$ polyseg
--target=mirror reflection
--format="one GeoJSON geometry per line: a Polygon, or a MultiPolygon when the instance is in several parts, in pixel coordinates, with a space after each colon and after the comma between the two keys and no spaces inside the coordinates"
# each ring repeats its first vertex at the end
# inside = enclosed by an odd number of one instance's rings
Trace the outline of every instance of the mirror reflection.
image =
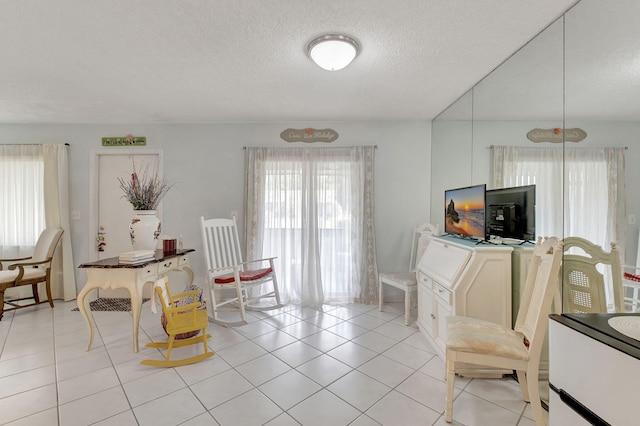
{"type": "MultiPolygon", "coordinates": [[[[634,164],[640,154],[633,142],[640,127],[637,118],[640,114],[640,86],[634,83],[640,71],[640,29],[635,23],[640,15],[640,4],[631,0],[609,4],[596,0],[583,0],[507,60],[433,121],[431,219],[443,229],[443,193],[448,189],[485,183],[489,189],[536,184],[536,234],[583,238],[609,252],[614,243],[621,262],[632,267],[640,263],[638,247],[639,238],[635,212],[640,208],[640,194],[627,190],[640,176],[640,169],[628,166],[634,164]]],[[[624,287],[625,306],[620,307],[614,289],[621,285],[613,282],[610,270],[604,272],[606,282],[604,307],[608,311],[636,309],[640,303],[632,298],[640,292],[629,286],[624,287]]],[[[639,274],[640,270],[626,269],[628,274],[639,274]]]]}
{"type": "MultiPolygon", "coordinates": [[[[640,71],[640,29],[637,24],[640,13],[640,3],[632,1],[621,1],[612,4],[594,0],[583,0],[565,16],[565,129],[581,128],[588,134],[582,142],[565,142],[566,169],[565,174],[565,233],[569,235],[582,237],[608,250],[614,242],[621,261],[628,266],[622,271],[636,276],[640,272],[633,267],[638,266],[638,226],[635,222],[635,214],[640,206],[640,193],[634,191],[632,183],[640,180],[640,170],[633,166],[638,160],[639,152],[636,141],[640,125],[640,87],[637,82],[640,71]],[[589,188],[584,192],[574,183],[579,180],[589,188]]],[[[637,282],[622,279],[622,290],[615,279],[607,276],[610,285],[606,287],[606,310],[611,311],[635,311],[637,307],[637,282]],[[621,290],[622,295],[618,295],[615,290],[621,290]],[[621,296],[627,296],[623,302],[621,296]]]]}
{"type": "Polygon", "coordinates": [[[432,123],[432,159],[431,220],[441,231],[445,229],[444,224],[444,194],[447,189],[470,186],[472,182],[473,151],[472,100],[472,91],[470,90],[439,115],[432,123]]]}
{"type": "MultiPolygon", "coordinates": [[[[640,2],[626,0],[612,3],[599,0],[582,0],[481,81],[433,121],[431,211],[432,221],[444,229],[443,195],[447,189],[486,183],[488,190],[536,184],[536,236],[556,236],[565,240],[561,288],[554,309],[566,312],[640,312],[640,269],[639,230],[636,215],[640,208],[640,192],[634,190],[633,183],[640,180],[638,135],[640,131],[640,28],[640,2]],[[597,254],[599,261],[584,261],[590,250],[597,254]],[[587,265],[577,272],[577,260],[587,265]],[[576,286],[576,276],[580,277],[582,289],[576,286]]],[[[514,246],[512,265],[513,324],[519,308],[521,286],[527,265],[527,244],[514,246]]],[[[541,378],[546,380],[548,369],[548,343],[544,344],[540,365],[541,378]]],[[[543,401],[548,398],[548,385],[541,383],[543,401]]]]}

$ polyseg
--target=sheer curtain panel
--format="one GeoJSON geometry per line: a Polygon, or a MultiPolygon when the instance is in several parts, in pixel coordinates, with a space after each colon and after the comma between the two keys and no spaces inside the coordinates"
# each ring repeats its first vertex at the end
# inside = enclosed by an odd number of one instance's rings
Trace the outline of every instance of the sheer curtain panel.
{"type": "MultiPolygon", "coordinates": [[[[626,217],[625,148],[529,148],[505,146],[493,146],[493,187],[497,188],[532,184],[536,184],[536,235],[566,237],[575,236],[584,238],[606,250],[610,250],[610,243],[615,242],[621,259],[625,260],[626,234],[625,229],[626,217]]],[[[610,286],[606,285],[606,296],[610,306],[614,306],[610,286]]],[[[605,272],[605,279],[610,283],[610,274],[605,272]]]]}
{"type": "Polygon", "coordinates": [[[248,256],[255,258],[278,256],[276,266],[282,295],[285,301],[318,307],[324,303],[344,303],[356,301],[374,304],[377,300],[377,277],[374,217],[373,182],[374,146],[340,148],[246,148],[245,238],[248,256]]]}
{"type": "Polygon", "coordinates": [[[492,152],[493,168],[493,177],[492,188],[503,188],[536,184],[536,215],[535,219],[536,231],[536,236],[556,236],[562,239],[563,233],[563,202],[562,193],[563,171],[563,149],[553,148],[498,146],[494,146],[492,152]]]}
{"type": "Polygon", "coordinates": [[[528,148],[508,146],[493,146],[493,187],[497,188],[536,184],[536,234],[543,236],[579,236],[608,249],[611,242],[615,242],[623,260],[626,241],[624,229],[626,213],[625,148],[528,148]]]}
{"type": "Polygon", "coordinates": [[[0,145],[0,218],[0,258],[30,256],[40,234],[45,227],[44,204],[44,165],[41,145],[0,145]]]}
{"type": "MultiPolygon", "coordinates": [[[[74,300],[76,296],[75,278],[71,242],[69,211],[67,146],[62,144],[0,145],[0,212],[2,220],[0,224],[0,258],[12,258],[30,256],[33,252],[36,241],[45,227],[61,227],[64,231],[60,245],[54,258],[52,270],[52,294],[54,299],[74,300]]],[[[7,290],[11,296],[22,297],[31,293],[25,288],[13,288],[7,290]]]]}
{"type": "MultiPolygon", "coordinates": [[[[0,145],[0,258],[18,258],[31,256],[38,238],[45,226],[44,205],[44,164],[41,145],[0,145]]],[[[8,288],[6,294],[8,298],[19,298],[31,296],[31,288],[8,288]]]]}
{"type": "Polygon", "coordinates": [[[68,156],[68,145],[60,144],[44,144],[43,148],[44,168],[44,186],[45,220],[47,227],[59,227],[64,230],[59,247],[54,257],[51,279],[52,294],[54,298],[61,298],[67,301],[76,299],[76,288],[71,239],[70,215],[69,210],[68,156]]]}

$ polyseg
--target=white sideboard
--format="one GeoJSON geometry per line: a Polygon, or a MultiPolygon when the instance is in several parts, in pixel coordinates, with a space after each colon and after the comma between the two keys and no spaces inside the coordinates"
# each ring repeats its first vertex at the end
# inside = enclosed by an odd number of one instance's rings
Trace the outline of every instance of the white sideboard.
{"type": "MultiPolygon", "coordinates": [[[[445,360],[446,330],[446,317],[450,315],[463,315],[490,321],[510,327],[512,322],[512,272],[511,268],[513,247],[483,243],[446,236],[432,237],[417,267],[418,291],[418,326],[420,331],[431,345],[436,349],[441,359],[445,360]]],[[[498,377],[512,372],[474,366],[460,369],[459,374],[464,376],[483,377],[498,377]]]]}

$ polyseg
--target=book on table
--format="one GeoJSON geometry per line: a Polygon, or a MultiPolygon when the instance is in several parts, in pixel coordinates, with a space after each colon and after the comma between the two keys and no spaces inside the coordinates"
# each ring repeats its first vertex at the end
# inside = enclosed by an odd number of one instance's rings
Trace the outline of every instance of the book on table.
{"type": "Polygon", "coordinates": [[[155,250],[136,250],[134,251],[126,252],[119,254],[119,263],[138,263],[154,259],[155,255],[155,250]]]}

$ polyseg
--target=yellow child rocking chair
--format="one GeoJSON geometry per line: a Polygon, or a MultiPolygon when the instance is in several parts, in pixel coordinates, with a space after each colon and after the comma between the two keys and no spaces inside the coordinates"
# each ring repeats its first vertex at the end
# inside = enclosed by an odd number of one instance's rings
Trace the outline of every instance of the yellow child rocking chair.
{"type": "Polygon", "coordinates": [[[174,367],[192,364],[213,356],[215,352],[208,350],[207,339],[212,336],[205,331],[208,325],[207,309],[199,309],[201,303],[196,301],[198,290],[190,291],[172,296],[169,289],[167,276],[154,283],[154,289],[160,300],[163,313],[166,318],[166,331],[169,336],[167,342],[151,342],[146,344],[147,347],[162,348],[167,348],[165,360],[152,359],[140,361],[144,365],[163,367],[174,367]],[[204,349],[204,353],[191,357],[171,361],[170,356],[173,348],[199,343],[202,342],[204,349]],[[194,302],[186,305],[178,306],[176,302],[180,299],[189,296],[194,302]],[[185,339],[175,339],[181,334],[197,332],[196,336],[185,339]]]}

